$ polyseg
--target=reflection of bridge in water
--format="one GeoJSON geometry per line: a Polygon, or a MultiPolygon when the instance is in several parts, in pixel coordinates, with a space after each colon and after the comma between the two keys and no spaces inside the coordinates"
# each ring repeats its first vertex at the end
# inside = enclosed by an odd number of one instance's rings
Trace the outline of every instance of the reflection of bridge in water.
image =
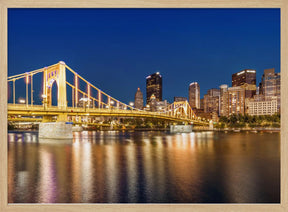
{"type": "Polygon", "coordinates": [[[126,117],[155,119],[161,121],[167,121],[167,123],[183,123],[197,125],[209,125],[208,121],[196,116],[187,101],[179,102],[175,102],[160,111],[154,112],[137,109],[114,98],[90,83],[73,70],[63,62],[58,63],[44,68],[8,77],[8,83],[12,83],[12,90],[13,102],[8,104],[8,121],[32,121],[53,122],[70,121],[74,123],[83,123],[84,120],[86,123],[98,125],[96,117],[126,117]],[[33,93],[33,77],[37,74],[43,74],[42,93],[42,104],[38,105],[34,104],[33,93]],[[25,79],[26,87],[26,97],[20,103],[16,103],[16,89],[15,82],[21,79],[25,79]],[[58,88],[57,97],[57,106],[52,106],[52,85],[56,82],[58,88]],[[74,83],[66,81],[66,70],[70,71],[73,75],[74,83]],[[68,89],[71,90],[72,101],[69,105],[67,99],[68,93],[68,89]],[[81,83],[85,85],[86,90],[80,87],[81,83]]]}

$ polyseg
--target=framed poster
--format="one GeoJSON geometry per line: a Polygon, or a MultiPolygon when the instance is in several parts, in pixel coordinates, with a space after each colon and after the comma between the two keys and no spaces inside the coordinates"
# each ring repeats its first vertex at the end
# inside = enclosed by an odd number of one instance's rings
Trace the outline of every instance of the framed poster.
{"type": "Polygon", "coordinates": [[[53,3],[47,1],[33,2],[1,1],[1,51],[3,56],[1,62],[1,133],[2,139],[1,154],[1,211],[28,210],[78,210],[159,210],[256,210],[281,211],[287,209],[287,124],[286,93],[287,61],[283,59],[287,56],[287,26],[287,5],[279,0],[259,3],[249,2],[244,4],[239,1],[193,2],[101,2],[65,1],[53,3]]]}

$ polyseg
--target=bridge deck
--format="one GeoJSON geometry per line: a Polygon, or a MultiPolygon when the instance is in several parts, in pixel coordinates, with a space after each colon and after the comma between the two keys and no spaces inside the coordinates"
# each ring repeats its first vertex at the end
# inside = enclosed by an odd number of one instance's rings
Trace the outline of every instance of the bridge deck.
{"type": "Polygon", "coordinates": [[[132,117],[153,118],[163,120],[181,122],[181,121],[186,122],[192,122],[196,125],[208,125],[208,123],[204,121],[200,120],[193,120],[186,118],[181,117],[173,116],[159,112],[151,112],[140,110],[128,110],[113,108],[108,109],[98,108],[78,108],[70,107],[62,108],[55,106],[48,107],[44,108],[45,107],[40,105],[36,105],[30,106],[32,105],[14,104],[8,104],[8,115],[36,116],[56,116],[62,114],[66,114],[69,116],[100,116],[123,117],[132,117]]]}

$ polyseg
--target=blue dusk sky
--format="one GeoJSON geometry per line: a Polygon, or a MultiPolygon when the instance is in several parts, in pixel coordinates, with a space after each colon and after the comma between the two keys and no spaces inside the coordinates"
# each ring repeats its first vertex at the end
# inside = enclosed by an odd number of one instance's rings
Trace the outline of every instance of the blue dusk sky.
{"type": "MultiPolygon", "coordinates": [[[[163,78],[163,98],[173,103],[173,96],[180,96],[188,97],[188,89],[190,82],[199,82],[201,97],[211,88],[218,88],[222,83],[231,86],[231,75],[243,69],[255,69],[257,73],[257,86],[265,69],[274,67],[276,72],[280,72],[280,9],[8,9],[8,76],[30,71],[63,61],[69,66],[97,87],[115,98],[127,103],[134,100],[134,95],[139,86],[146,98],[146,76],[159,71],[163,78]]],[[[41,80],[35,81],[34,94],[37,98],[41,96],[41,80]]],[[[17,98],[25,95],[25,89],[20,89],[22,85],[18,85],[17,98]]]]}

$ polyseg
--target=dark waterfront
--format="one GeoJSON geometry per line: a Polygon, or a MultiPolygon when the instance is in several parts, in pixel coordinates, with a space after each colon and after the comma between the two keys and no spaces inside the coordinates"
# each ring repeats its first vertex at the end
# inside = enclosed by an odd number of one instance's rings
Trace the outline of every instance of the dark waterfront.
{"type": "Polygon", "coordinates": [[[10,132],[8,136],[8,203],[280,203],[280,133],[225,132],[195,132],[188,134],[173,134],[162,132],[122,132],[108,131],[104,132],[86,131],[74,133],[74,139],[66,142],[59,140],[42,140],[38,141],[37,132],[10,132]]]}

